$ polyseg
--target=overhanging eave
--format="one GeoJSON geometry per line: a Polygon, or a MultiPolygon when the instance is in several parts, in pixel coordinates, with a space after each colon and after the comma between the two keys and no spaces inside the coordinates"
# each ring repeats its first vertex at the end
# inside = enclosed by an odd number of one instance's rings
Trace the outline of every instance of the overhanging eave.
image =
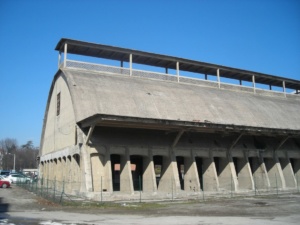
{"type": "Polygon", "coordinates": [[[183,130],[193,132],[216,133],[243,133],[246,135],[256,135],[277,136],[281,136],[300,137],[300,130],[278,129],[258,127],[240,126],[236,125],[222,124],[218,124],[209,122],[189,121],[179,121],[154,119],[144,118],[138,118],[121,116],[103,115],[95,115],[78,123],[83,128],[94,126],[116,127],[121,128],[148,129],[158,130],[177,131],[183,130]]]}

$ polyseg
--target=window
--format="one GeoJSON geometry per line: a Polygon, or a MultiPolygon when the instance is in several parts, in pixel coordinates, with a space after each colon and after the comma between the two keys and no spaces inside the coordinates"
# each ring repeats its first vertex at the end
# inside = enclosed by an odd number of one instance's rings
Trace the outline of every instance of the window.
{"type": "Polygon", "coordinates": [[[57,96],[57,111],[56,109],[57,113],[57,116],[60,115],[60,93],[58,93],[57,96]]]}

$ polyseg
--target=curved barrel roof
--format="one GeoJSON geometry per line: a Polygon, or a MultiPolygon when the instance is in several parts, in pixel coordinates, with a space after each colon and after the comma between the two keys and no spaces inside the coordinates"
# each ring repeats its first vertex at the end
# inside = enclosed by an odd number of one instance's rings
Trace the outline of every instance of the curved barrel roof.
{"type": "Polygon", "coordinates": [[[247,93],[189,84],[162,81],[118,75],[111,75],[86,71],[67,69],[63,69],[60,74],[64,77],[67,82],[72,98],[77,123],[81,123],[87,126],[100,121],[98,117],[102,115],[129,118],[134,118],[159,121],[172,121],[183,124],[187,123],[192,126],[199,123],[210,124],[220,124],[226,126],[242,126],[263,129],[280,129],[300,131],[300,101],[297,99],[291,99],[283,97],[268,96],[264,96],[252,93],[247,93]]]}

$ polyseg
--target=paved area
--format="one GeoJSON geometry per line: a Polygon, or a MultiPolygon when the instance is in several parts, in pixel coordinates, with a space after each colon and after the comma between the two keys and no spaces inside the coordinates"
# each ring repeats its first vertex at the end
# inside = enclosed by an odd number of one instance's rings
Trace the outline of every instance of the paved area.
{"type": "Polygon", "coordinates": [[[150,204],[128,203],[112,204],[104,207],[95,205],[91,206],[63,206],[57,205],[42,199],[31,193],[18,187],[14,186],[9,189],[0,189],[0,194],[1,200],[0,207],[2,211],[0,215],[0,225],[5,224],[36,225],[40,224],[45,225],[60,225],[64,224],[68,225],[105,224],[136,224],[155,225],[162,224],[166,225],[171,224],[224,225],[247,224],[251,225],[288,224],[299,224],[300,218],[300,195],[296,193],[277,196],[246,197],[242,198],[224,199],[215,199],[202,202],[167,202],[150,204]],[[5,206],[9,206],[7,210],[5,206]]]}

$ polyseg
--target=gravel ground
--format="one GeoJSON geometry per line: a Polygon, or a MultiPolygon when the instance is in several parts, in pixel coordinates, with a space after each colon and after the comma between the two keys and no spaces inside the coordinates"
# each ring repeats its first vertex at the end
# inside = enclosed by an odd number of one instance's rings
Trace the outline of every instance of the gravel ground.
{"type": "Polygon", "coordinates": [[[162,224],[166,225],[171,224],[184,224],[211,225],[215,224],[222,225],[249,224],[253,225],[284,224],[299,224],[300,218],[300,194],[287,194],[278,196],[234,198],[230,199],[213,199],[203,202],[190,201],[188,202],[169,202],[145,204],[133,203],[112,204],[96,206],[84,205],[86,206],[63,206],[52,203],[16,186],[12,186],[12,188],[6,189],[0,189],[0,208],[2,211],[0,214],[0,225],[4,224],[35,225],[41,224],[46,225],[52,225],[71,224],[75,225],[96,224],[136,224],[155,225],[162,224]],[[8,211],[4,208],[8,205],[8,211]]]}

